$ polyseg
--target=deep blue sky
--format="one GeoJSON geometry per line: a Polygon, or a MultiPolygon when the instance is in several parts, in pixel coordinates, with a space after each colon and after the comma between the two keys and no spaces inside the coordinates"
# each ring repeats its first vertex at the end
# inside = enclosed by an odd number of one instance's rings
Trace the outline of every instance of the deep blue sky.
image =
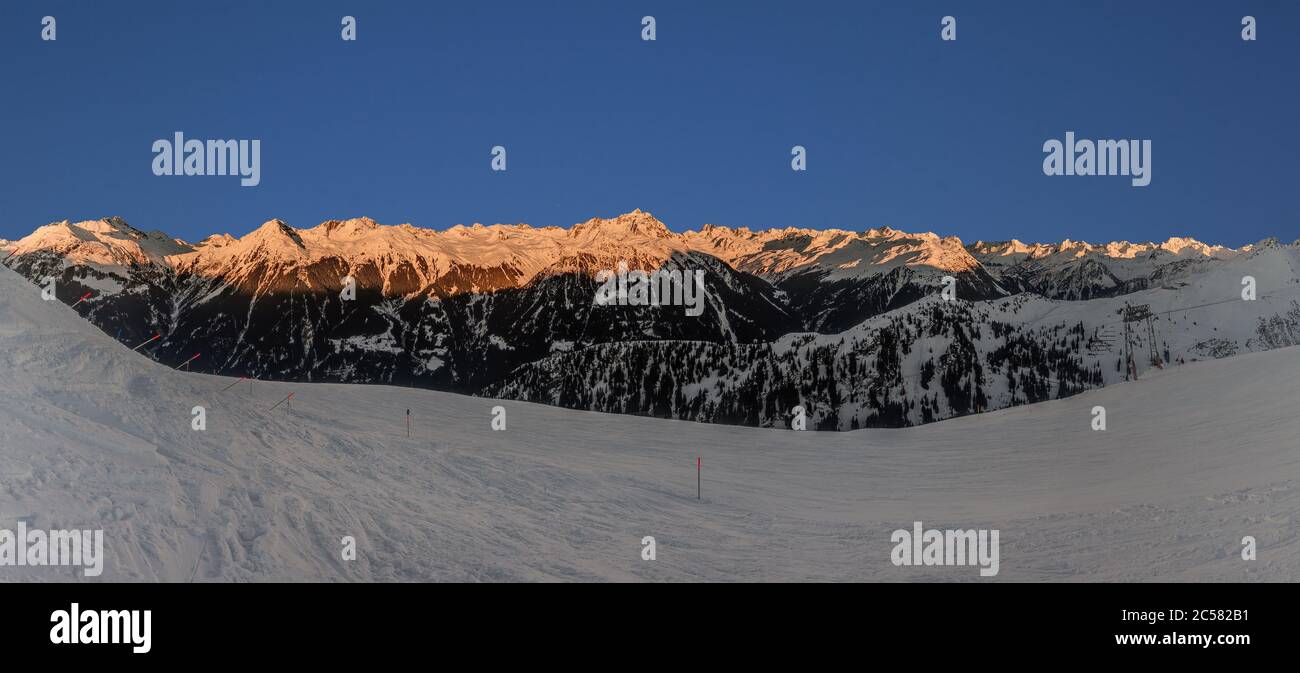
{"type": "Polygon", "coordinates": [[[211,3],[5,0],[0,9],[0,238],[15,238],[48,221],[120,215],[136,226],[193,240],[220,230],[241,235],[274,216],[304,228],[330,218],[368,215],[382,222],[437,227],[480,221],[562,225],[642,207],[679,230],[711,223],[759,228],[789,226],[860,228],[884,225],[976,239],[1162,239],[1174,233],[1237,246],[1269,236],[1300,238],[1300,2],[1003,0],[776,2],[613,0],[537,2],[260,1],[211,3]],[[1046,177],[1041,173],[1043,141],[1071,130],[1090,138],[1150,138],[1155,166],[1150,187],[1133,188],[1125,178],[1046,177]],[[256,138],[262,141],[262,185],[245,189],[232,177],[155,177],[150,144],[179,130],[192,138],[256,138]],[[491,173],[489,148],[500,143],[510,152],[507,173],[491,173]],[[1240,17],[1250,12],[1260,21],[1258,42],[1240,40],[1240,17]],[[340,18],[349,13],[359,20],[358,42],[340,40],[340,18]],[[790,171],[790,147],[808,147],[809,171],[790,171]],[[940,41],[940,17],[958,17],[958,42],[940,41]],[[642,42],[640,18],[648,13],[658,19],[658,41],[642,42]],[[57,17],[58,41],[40,41],[40,18],[57,17]]]}

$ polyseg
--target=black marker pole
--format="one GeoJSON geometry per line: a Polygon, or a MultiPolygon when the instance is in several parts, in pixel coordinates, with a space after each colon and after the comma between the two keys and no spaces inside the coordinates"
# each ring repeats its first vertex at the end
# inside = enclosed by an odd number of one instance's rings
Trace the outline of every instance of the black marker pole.
{"type": "Polygon", "coordinates": [[[697,500],[702,500],[701,475],[701,457],[697,456],[697,500]]]}

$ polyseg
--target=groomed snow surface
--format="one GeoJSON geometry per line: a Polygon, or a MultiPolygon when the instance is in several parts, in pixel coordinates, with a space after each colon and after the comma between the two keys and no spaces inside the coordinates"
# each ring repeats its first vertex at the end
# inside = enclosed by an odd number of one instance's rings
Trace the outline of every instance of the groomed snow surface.
{"type": "MultiPolygon", "coordinates": [[[[221,393],[234,379],[172,371],[130,351],[9,270],[0,268],[0,368],[6,380],[0,402],[0,528],[103,528],[107,547],[103,581],[390,580],[754,580],[1019,581],[1244,580],[1295,581],[1300,578],[1300,353],[1293,348],[1189,365],[1063,400],[906,429],[826,433],[763,430],[601,414],[394,387],[246,382],[221,393]],[[1000,529],[1000,574],[981,580],[977,567],[894,567],[889,534],[920,519],[927,528],[1000,529]],[[207,431],[191,430],[191,407],[206,406],[207,431]],[[1107,408],[1108,431],[1091,430],[1092,407],[1107,408]],[[492,406],[507,409],[507,430],[491,431],[492,406]],[[1241,560],[1242,537],[1258,540],[1258,560],[1241,560]],[[641,539],[656,537],[657,560],[641,560],[641,539]],[[344,535],[357,540],[356,561],[340,559],[344,535]],[[696,456],[703,460],[703,499],[696,501],[696,456]],[[292,391],[292,408],[268,409],[292,391]],[[405,438],[405,409],[412,411],[412,438],[405,438]]],[[[0,580],[84,581],[79,568],[0,567],[0,580]]]]}

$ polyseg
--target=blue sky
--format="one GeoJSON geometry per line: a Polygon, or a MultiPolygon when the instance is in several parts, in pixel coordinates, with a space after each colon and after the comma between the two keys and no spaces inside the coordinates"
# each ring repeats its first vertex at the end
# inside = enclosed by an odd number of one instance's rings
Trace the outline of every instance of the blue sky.
{"type": "Polygon", "coordinates": [[[352,215],[440,228],[459,223],[523,222],[563,226],[640,207],[680,230],[704,224],[862,228],[884,225],[984,240],[1149,240],[1181,234],[1235,246],[1271,236],[1299,238],[1300,3],[1276,1],[1225,2],[948,0],[944,2],[587,1],[458,3],[379,1],[133,2],[9,0],[0,5],[0,238],[15,238],[48,221],[120,215],[136,226],[193,240],[218,231],[240,235],[275,216],[301,227],[352,215]],[[1042,143],[1071,129],[1081,137],[1152,139],[1152,185],[1137,189],[1121,177],[1049,177],[1042,174],[1042,143]],[[261,185],[245,188],[233,177],[157,177],[151,172],[152,142],[180,130],[190,138],[260,138],[261,185]],[[1248,12],[1259,20],[1259,41],[1242,42],[1240,20],[1248,12]],[[940,18],[957,16],[958,41],[940,41],[940,18]],[[494,144],[508,148],[508,171],[488,169],[494,144]],[[790,147],[808,148],[808,171],[790,170],[790,147]],[[57,41],[40,41],[41,16],[57,18],[57,41]],[[358,20],[358,41],[340,40],[342,15],[358,20]],[[657,17],[657,41],[640,40],[642,15],[657,17]]]}

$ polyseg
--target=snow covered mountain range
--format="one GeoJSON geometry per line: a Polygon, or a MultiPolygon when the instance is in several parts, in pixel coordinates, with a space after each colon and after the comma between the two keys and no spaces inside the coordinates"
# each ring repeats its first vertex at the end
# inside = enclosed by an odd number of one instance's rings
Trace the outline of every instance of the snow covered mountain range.
{"type": "Polygon", "coordinates": [[[135,229],[119,218],[52,223],[2,247],[4,264],[41,286],[54,277],[55,295],[109,334],[166,364],[178,365],[198,353],[193,369],[260,379],[389,383],[542,402],[583,409],[760,426],[785,426],[802,409],[810,430],[909,425],[1070,395],[1164,365],[1300,343],[1300,245],[1268,240],[1236,250],[1175,237],[1161,243],[986,243],[880,228],[863,231],[788,229],[760,231],[709,225],[679,234],[640,210],[567,228],[477,224],[436,231],[407,225],[385,226],[366,218],[333,220],[302,230],[273,219],[241,238],[222,234],[194,243],[135,229]],[[706,310],[695,318],[675,306],[597,305],[597,275],[622,263],[633,269],[704,270],[706,310]],[[1125,305],[1149,305],[1152,318],[1124,326],[1125,305]],[[1242,300],[1243,278],[1253,277],[1258,300],[1242,300]],[[956,300],[940,297],[946,276],[955,279],[956,300]],[[348,277],[355,279],[356,299],[341,298],[348,277]]]}

